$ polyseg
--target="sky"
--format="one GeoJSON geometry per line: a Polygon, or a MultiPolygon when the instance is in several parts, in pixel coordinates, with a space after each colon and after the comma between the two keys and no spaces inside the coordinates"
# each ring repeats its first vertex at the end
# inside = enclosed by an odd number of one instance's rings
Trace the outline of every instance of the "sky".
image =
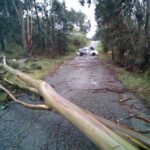
{"type": "MultiPolygon", "coordinates": [[[[72,8],[77,11],[79,11],[79,10],[84,13],[86,14],[88,20],[90,20],[91,24],[91,29],[87,35],[88,38],[92,38],[94,35],[96,31],[97,25],[95,19],[94,12],[95,14],[94,9],[95,11],[95,5],[93,4],[92,3],[90,7],[88,7],[87,3],[84,7],[77,1],[79,0],[64,0],[66,2],[66,5],[68,9],[72,8]]],[[[61,2],[64,1],[62,0],[58,0],[61,2]]]]}
{"type": "MultiPolygon", "coordinates": [[[[96,31],[97,25],[96,23],[94,14],[95,12],[94,13],[95,5],[93,4],[92,3],[90,7],[88,7],[87,3],[84,7],[82,6],[81,5],[78,0],[59,0],[60,2],[65,1],[66,3],[67,8],[69,9],[73,8],[74,10],[79,11],[79,10],[84,13],[86,14],[88,20],[90,20],[91,24],[91,29],[87,34],[86,36],[89,38],[92,38],[94,35],[96,31]]],[[[40,2],[44,0],[36,0],[39,2],[40,2]]]]}

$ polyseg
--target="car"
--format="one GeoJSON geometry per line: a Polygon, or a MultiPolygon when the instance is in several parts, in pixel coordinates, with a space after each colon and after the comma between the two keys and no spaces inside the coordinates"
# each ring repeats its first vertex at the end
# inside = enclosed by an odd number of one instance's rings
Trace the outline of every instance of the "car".
{"type": "Polygon", "coordinates": [[[97,56],[98,55],[98,51],[96,50],[92,47],[90,47],[89,54],[89,55],[93,56],[97,56]]]}
{"type": "Polygon", "coordinates": [[[82,56],[85,55],[89,54],[90,49],[88,48],[90,47],[86,47],[78,49],[77,54],[78,55],[82,56]]]}
{"type": "Polygon", "coordinates": [[[97,51],[92,47],[86,47],[78,49],[77,54],[77,55],[81,56],[86,55],[94,56],[98,55],[98,51],[97,51]]]}

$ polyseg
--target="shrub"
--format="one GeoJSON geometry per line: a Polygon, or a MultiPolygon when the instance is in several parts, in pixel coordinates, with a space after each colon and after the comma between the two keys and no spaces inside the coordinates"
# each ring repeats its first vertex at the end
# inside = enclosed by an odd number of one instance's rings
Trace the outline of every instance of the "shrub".
{"type": "Polygon", "coordinates": [[[88,39],[86,38],[85,34],[84,34],[80,32],[73,32],[69,34],[68,37],[68,46],[69,50],[73,51],[79,48],[80,47],[84,46],[88,43],[88,39]]]}

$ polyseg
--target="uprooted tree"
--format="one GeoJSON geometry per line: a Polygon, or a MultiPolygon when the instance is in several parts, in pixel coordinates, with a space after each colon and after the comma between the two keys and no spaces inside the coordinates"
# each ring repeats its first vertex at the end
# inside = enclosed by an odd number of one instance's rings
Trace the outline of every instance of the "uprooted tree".
{"type": "Polygon", "coordinates": [[[77,106],[61,96],[47,83],[41,80],[35,79],[28,75],[7,65],[5,58],[4,56],[3,59],[0,64],[0,68],[1,66],[6,71],[14,75],[20,80],[24,81],[27,85],[27,89],[43,97],[44,101],[44,103],[42,104],[38,104],[38,105],[26,103],[22,101],[15,98],[4,86],[0,85],[0,89],[7,93],[11,98],[13,101],[28,108],[33,109],[38,109],[51,110],[56,112],[63,116],[68,120],[74,125],[83,133],[94,143],[100,148],[106,150],[114,149],[121,150],[134,150],[143,149],[148,150],[150,147],[150,142],[149,138],[146,137],[141,134],[130,129],[125,126],[116,124],[116,123],[95,115],[77,106]]]}

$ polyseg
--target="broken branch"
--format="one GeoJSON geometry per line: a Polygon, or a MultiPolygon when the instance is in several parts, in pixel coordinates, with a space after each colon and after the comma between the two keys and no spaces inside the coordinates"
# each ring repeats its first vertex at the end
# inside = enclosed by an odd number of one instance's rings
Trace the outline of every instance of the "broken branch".
{"type": "Polygon", "coordinates": [[[40,92],[36,89],[32,87],[25,86],[21,86],[20,84],[13,83],[13,82],[7,79],[7,75],[4,79],[4,81],[11,85],[17,86],[18,87],[22,89],[28,90],[39,96],[41,96],[40,92]]]}
{"type": "Polygon", "coordinates": [[[133,114],[129,114],[129,115],[115,121],[119,124],[120,122],[121,121],[122,121],[129,118],[135,116],[133,114]]]}
{"type": "Polygon", "coordinates": [[[14,102],[23,106],[27,108],[34,109],[48,110],[50,109],[47,105],[43,104],[39,104],[35,105],[36,104],[31,104],[24,102],[21,101],[15,98],[15,96],[11,93],[3,86],[0,84],[0,89],[2,89],[14,102]]]}
{"type": "Polygon", "coordinates": [[[127,98],[125,99],[120,100],[120,102],[124,102],[129,100],[134,98],[127,98]]]}

